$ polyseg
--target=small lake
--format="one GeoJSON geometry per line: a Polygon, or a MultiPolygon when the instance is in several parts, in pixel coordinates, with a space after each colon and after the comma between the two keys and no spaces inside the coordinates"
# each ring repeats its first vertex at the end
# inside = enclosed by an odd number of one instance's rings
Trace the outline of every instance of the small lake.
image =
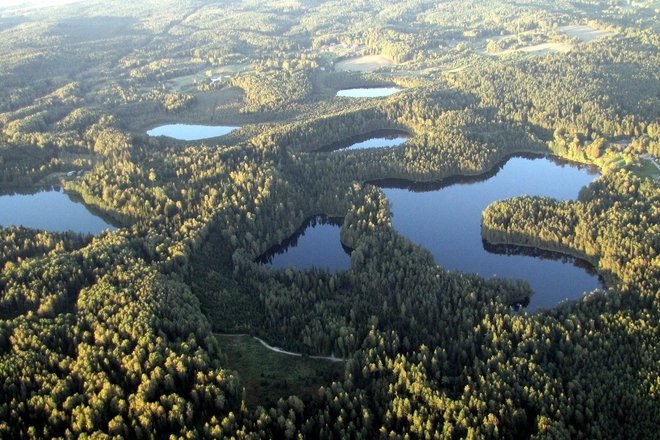
{"type": "Polygon", "coordinates": [[[327,152],[339,150],[344,151],[370,149],[374,148],[393,147],[398,146],[406,142],[409,138],[409,134],[401,130],[379,130],[367,134],[355,136],[343,141],[323,147],[317,150],[319,152],[327,152]]]}
{"type": "Polygon", "coordinates": [[[412,184],[399,181],[385,181],[377,182],[391,203],[393,226],[398,232],[429,250],[435,257],[437,263],[446,269],[477,273],[486,278],[495,276],[528,280],[535,293],[526,309],[532,311],[542,308],[551,308],[566,299],[578,299],[584,292],[603,287],[598,278],[590,267],[583,262],[553,253],[514,247],[491,246],[482,242],[481,231],[481,213],[492,202],[522,195],[547,196],[562,200],[576,199],[581,188],[591,182],[598,175],[585,167],[558,161],[550,158],[533,158],[513,157],[487,175],[470,178],[452,179],[434,184],[412,184]]]}
{"type": "Polygon", "coordinates": [[[83,203],[68,195],[61,190],[51,189],[29,194],[12,194],[0,195],[0,226],[21,226],[53,232],[63,232],[71,230],[80,233],[98,234],[104,230],[112,230],[116,228],[88,209],[83,203]]]}
{"type": "Polygon", "coordinates": [[[235,126],[211,126],[201,125],[179,124],[169,124],[153,128],[146,133],[150,136],[167,136],[178,140],[191,141],[217,137],[225,135],[239,128],[235,126]]]}
{"type": "Polygon", "coordinates": [[[310,218],[288,239],[270,249],[255,261],[269,265],[276,269],[280,269],[289,267],[299,270],[306,270],[314,267],[325,269],[331,272],[335,272],[339,270],[349,270],[351,263],[349,251],[342,246],[340,239],[340,231],[343,220],[339,218],[333,218],[322,215],[318,215],[310,218]]]}
{"type": "Polygon", "coordinates": [[[402,90],[396,87],[374,87],[372,88],[356,88],[344,89],[337,92],[336,96],[340,97],[363,98],[373,98],[389,96],[402,90]]]}

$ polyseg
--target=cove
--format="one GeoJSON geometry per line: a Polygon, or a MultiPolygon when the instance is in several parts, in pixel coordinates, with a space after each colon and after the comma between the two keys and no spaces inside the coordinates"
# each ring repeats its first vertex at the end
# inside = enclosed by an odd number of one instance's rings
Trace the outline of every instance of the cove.
{"type": "Polygon", "coordinates": [[[340,97],[361,98],[373,98],[389,96],[400,91],[402,89],[395,87],[366,87],[362,88],[358,88],[342,89],[337,92],[336,96],[340,97]]]}
{"type": "Polygon", "coordinates": [[[493,247],[483,243],[481,236],[481,213],[492,202],[522,195],[547,196],[562,200],[576,199],[581,188],[591,182],[598,175],[586,167],[561,161],[551,158],[514,157],[507,160],[489,173],[482,176],[450,179],[432,184],[416,184],[404,181],[388,180],[373,182],[383,190],[391,205],[393,227],[401,234],[430,251],[438,264],[446,269],[477,273],[486,278],[493,276],[528,280],[535,293],[526,308],[530,311],[553,307],[563,300],[577,299],[585,292],[602,287],[593,270],[580,261],[554,253],[511,247],[493,247]]]}
{"type": "Polygon", "coordinates": [[[217,137],[225,135],[239,128],[234,126],[211,126],[201,125],[179,124],[169,124],[167,125],[159,126],[147,131],[147,135],[154,137],[159,136],[164,136],[173,138],[178,140],[191,141],[217,137]]]}
{"type": "Polygon", "coordinates": [[[29,194],[12,194],[0,195],[0,226],[21,226],[53,232],[65,232],[69,230],[80,233],[98,234],[104,230],[112,230],[117,229],[94,213],[79,201],[59,189],[51,189],[29,194]]]}
{"type": "Polygon", "coordinates": [[[348,151],[398,146],[406,142],[409,137],[407,132],[400,130],[386,129],[374,131],[363,135],[358,135],[342,141],[319,148],[315,152],[328,152],[340,150],[343,151],[348,151]]]}
{"type": "Polygon", "coordinates": [[[255,260],[259,263],[267,264],[276,269],[281,269],[289,267],[300,270],[305,270],[314,268],[325,269],[332,272],[349,269],[351,264],[349,250],[342,246],[340,239],[340,230],[344,219],[318,215],[307,219],[301,227],[289,238],[285,240],[280,244],[273,247],[255,260]]]}

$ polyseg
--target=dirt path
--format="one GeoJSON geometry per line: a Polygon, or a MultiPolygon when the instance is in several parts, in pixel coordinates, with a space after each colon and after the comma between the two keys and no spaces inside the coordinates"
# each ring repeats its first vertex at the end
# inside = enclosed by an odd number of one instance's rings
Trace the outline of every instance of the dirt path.
{"type": "MultiPolygon", "coordinates": [[[[263,346],[267,349],[274,352],[286,355],[299,357],[303,357],[303,354],[287,351],[280,348],[272,346],[260,338],[252,335],[252,338],[259,342],[263,346]]],[[[311,356],[311,355],[307,358],[321,360],[325,360],[333,362],[342,362],[346,360],[343,358],[335,357],[334,355],[328,356],[311,356]]],[[[217,336],[233,337],[246,336],[250,335],[244,334],[228,334],[216,333],[217,336]]]]}
{"type": "Polygon", "coordinates": [[[649,154],[644,154],[640,156],[641,158],[650,161],[660,172],[660,164],[656,161],[654,157],[649,154]]]}

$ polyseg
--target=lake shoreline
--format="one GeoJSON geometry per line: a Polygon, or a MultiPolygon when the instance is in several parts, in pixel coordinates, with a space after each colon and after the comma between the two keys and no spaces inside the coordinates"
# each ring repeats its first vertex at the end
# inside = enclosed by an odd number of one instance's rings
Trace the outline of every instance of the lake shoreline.
{"type": "MultiPolygon", "coordinates": [[[[500,160],[487,172],[474,175],[455,175],[444,179],[425,182],[396,179],[384,179],[368,182],[382,189],[390,204],[393,229],[414,243],[430,251],[438,265],[446,270],[474,273],[485,279],[495,276],[528,281],[535,294],[530,304],[530,310],[537,308],[549,308],[565,297],[570,298],[604,285],[595,275],[600,275],[595,264],[584,267],[563,259],[516,253],[490,252],[482,243],[482,212],[494,202],[526,195],[537,197],[549,197],[561,200],[577,200],[581,189],[596,178],[592,168],[573,164],[547,154],[527,154],[513,153],[500,160]]],[[[574,258],[589,262],[593,261],[576,254],[574,258]]],[[[538,249],[550,251],[554,249],[538,249]]]]}
{"type": "MultiPolygon", "coordinates": [[[[342,151],[356,151],[349,149],[355,144],[373,139],[389,138],[389,136],[410,138],[413,135],[408,131],[398,128],[386,128],[382,129],[374,130],[364,133],[354,135],[337,142],[332,143],[310,151],[313,153],[328,153],[342,151]]],[[[368,149],[389,148],[393,148],[396,146],[388,146],[384,147],[373,147],[368,149]]]]}

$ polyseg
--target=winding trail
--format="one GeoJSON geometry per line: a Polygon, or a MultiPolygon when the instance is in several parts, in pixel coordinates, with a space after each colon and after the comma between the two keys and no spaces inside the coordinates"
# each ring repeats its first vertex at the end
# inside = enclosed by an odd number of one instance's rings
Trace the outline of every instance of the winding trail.
{"type": "Polygon", "coordinates": [[[640,156],[642,158],[649,161],[660,171],[660,166],[656,161],[654,157],[649,154],[644,154],[640,156]]]}
{"type": "MultiPolygon", "coordinates": [[[[271,346],[266,342],[260,338],[255,336],[250,336],[254,339],[267,349],[277,353],[286,355],[299,357],[303,357],[303,353],[297,353],[284,350],[278,347],[271,346]]],[[[318,356],[310,355],[306,358],[321,360],[324,360],[334,362],[342,362],[346,360],[343,358],[335,357],[334,355],[328,356],[318,356]]],[[[244,336],[251,337],[247,334],[232,334],[216,333],[217,336],[230,337],[239,337],[244,336]]]]}

